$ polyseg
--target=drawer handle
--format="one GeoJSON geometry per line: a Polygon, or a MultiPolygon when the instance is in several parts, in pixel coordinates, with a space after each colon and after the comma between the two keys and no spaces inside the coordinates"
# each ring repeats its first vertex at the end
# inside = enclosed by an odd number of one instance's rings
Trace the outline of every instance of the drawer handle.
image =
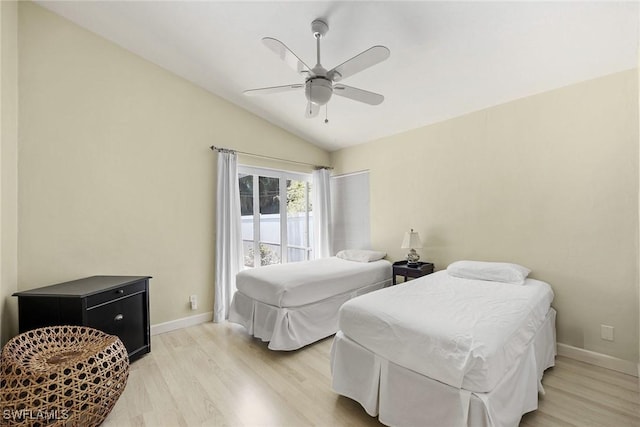
{"type": "Polygon", "coordinates": [[[122,289],[120,289],[115,292],[118,294],[123,294],[124,292],[124,290],[122,289]]]}
{"type": "Polygon", "coordinates": [[[115,316],[114,321],[119,321],[123,320],[124,316],[121,314],[119,314],[115,316]]]}

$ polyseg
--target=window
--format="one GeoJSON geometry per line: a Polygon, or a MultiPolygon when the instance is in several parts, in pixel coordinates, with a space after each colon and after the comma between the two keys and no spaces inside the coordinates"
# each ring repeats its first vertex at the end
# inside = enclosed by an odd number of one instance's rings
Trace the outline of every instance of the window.
{"type": "Polygon", "coordinates": [[[312,246],[312,234],[311,175],[242,166],[238,166],[242,222],[242,234],[244,253],[244,266],[249,267],[260,266],[313,259],[312,246]]]}

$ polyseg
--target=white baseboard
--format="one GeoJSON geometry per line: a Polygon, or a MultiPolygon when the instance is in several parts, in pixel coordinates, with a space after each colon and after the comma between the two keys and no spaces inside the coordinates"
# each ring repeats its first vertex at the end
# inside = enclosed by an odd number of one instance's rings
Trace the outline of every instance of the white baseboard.
{"type": "Polygon", "coordinates": [[[196,315],[187,317],[166,322],[153,325],[150,326],[151,331],[151,335],[156,335],[191,326],[212,321],[213,317],[213,312],[207,312],[196,315]]]}
{"type": "Polygon", "coordinates": [[[567,344],[557,343],[557,351],[558,355],[563,356],[587,363],[597,366],[613,370],[637,377],[639,376],[640,364],[622,359],[599,353],[575,347],[567,344]]]}

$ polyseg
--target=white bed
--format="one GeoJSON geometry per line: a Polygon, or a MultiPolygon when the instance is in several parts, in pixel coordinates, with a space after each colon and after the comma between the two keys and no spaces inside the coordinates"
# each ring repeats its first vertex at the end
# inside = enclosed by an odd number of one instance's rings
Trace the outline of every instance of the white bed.
{"type": "Polygon", "coordinates": [[[381,259],[370,262],[359,262],[333,257],[316,260],[274,265],[243,271],[236,276],[237,291],[234,295],[230,309],[229,320],[244,326],[251,335],[269,342],[268,348],[274,350],[294,350],[331,335],[337,331],[339,306],[352,298],[390,285],[392,268],[389,262],[381,259]]]}
{"type": "Polygon", "coordinates": [[[553,296],[550,285],[540,281],[526,278],[523,284],[517,284],[453,277],[446,271],[441,271],[413,281],[354,299],[344,304],[340,311],[339,328],[332,347],[331,360],[334,391],[359,402],[370,415],[378,417],[384,424],[402,426],[517,426],[522,414],[537,409],[537,392],[542,389],[541,380],[544,370],[555,363],[555,312],[550,306],[553,296]]]}

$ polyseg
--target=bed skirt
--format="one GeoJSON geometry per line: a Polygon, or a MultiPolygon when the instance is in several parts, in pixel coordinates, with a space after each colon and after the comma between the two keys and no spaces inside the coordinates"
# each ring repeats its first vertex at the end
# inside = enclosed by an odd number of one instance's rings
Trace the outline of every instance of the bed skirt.
{"type": "Polygon", "coordinates": [[[229,321],[244,326],[251,335],[269,342],[268,348],[272,350],[294,350],[336,333],[338,329],[338,313],[340,306],[350,299],[363,294],[380,289],[391,284],[391,279],[369,285],[313,303],[294,307],[278,307],[258,301],[238,291],[234,295],[230,308],[229,321]]]}
{"type": "Polygon", "coordinates": [[[551,307],[542,325],[516,365],[508,372],[490,393],[478,393],[456,388],[404,368],[377,355],[348,338],[340,331],[336,334],[331,351],[332,386],[333,390],[360,403],[369,415],[378,417],[383,424],[397,426],[503,427],[516,427],[524,414],[538,408],[538,392],[544,393],[541,382],[544,370],[555,365],[556,346],[555,327],[556,311],[551,307]]]}

